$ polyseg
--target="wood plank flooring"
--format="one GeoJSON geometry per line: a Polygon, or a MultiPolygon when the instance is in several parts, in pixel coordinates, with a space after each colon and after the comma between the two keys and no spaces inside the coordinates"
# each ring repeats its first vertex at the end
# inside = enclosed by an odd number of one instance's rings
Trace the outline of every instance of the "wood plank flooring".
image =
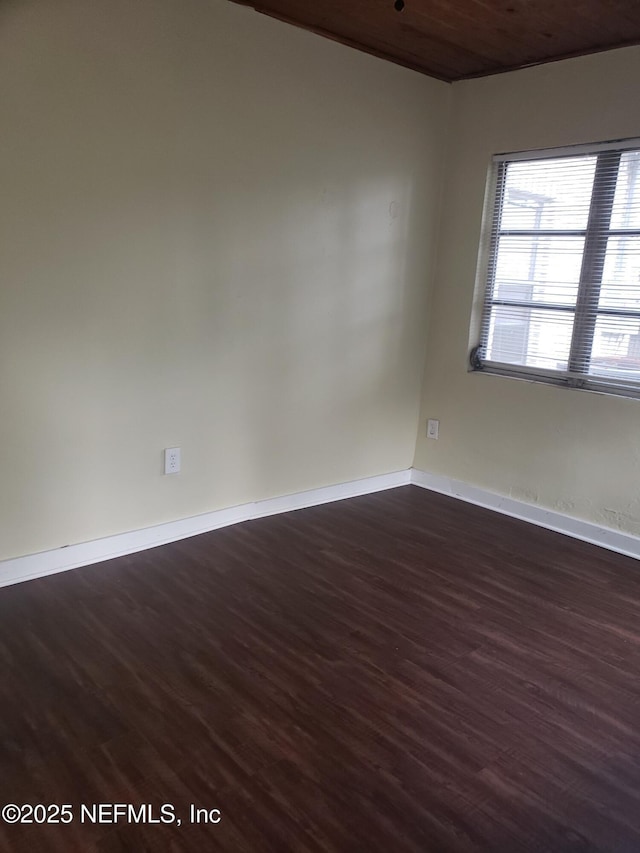
{"type": "Polygon", "coordinates": [[[0,590],[0,804],[71,804],[75,818],[68,825],[0,825],[0,850],[77,853],[331,851],[420,851],[616,851],[640,851],[640,563],[491,512],[409,486],[374,495],[250,522],[128,557],[0,590]],[[156,819],[162,804],[172,804],[182,824],[81,823],[81,804],[149,804],[156,819]],[[189,805],[221,812],[219,824],[191,824],[189,805]]]}

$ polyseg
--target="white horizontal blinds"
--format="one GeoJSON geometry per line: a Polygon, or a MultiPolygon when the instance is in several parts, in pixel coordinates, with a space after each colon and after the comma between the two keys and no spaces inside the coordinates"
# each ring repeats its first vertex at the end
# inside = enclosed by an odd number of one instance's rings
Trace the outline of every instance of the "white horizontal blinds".
{"type": "Polygon", "coordinates": [[[487,300],[483,322],[481,356],[485,364],[512,366],[513,372],[541,373],[579,382],[599,377],[608,382],[640,382],[640,150],[597,147],[598,151],[523,159],[497,157],[497,190],[492,225],[487,300]]]}
{"type": "Polygon", "coordinates": [[[596,162],[597,156],[581,156],[529,161],[505,162],[500,166],[502,197],[496,205],[493,227],[492,309],[487,317],[485,360],[548,370],[567,370],[596,162]]]}
{"type": "Polygon", "coordinates": [[[616,180],[611,178],[609,192],[613,194],[612,206],[607,239],[603,254],[598,303],[591,317],[594,327],[590,358],[586,367],[590,376],[609,377],[614,381],[640,383],[640,150],[621,153],[616,180]]]}
{"type": "Polygon", "coordinates": [[[574,372],[582,374],[590,369],[591,351],[594,340],[596,317],[599,303],[602,277],[607,246],[621,152],[607,151],[599,154],[596,161],[591,193],[591,200],[580,275],[580,285],[573,331],[569,367],[574,372]]]}

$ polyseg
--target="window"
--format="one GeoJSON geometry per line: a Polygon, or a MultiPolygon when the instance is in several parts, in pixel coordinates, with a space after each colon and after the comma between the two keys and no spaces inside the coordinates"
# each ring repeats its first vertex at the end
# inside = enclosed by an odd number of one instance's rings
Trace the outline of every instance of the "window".
{"type": "Polygon", "coordinates": [[[493,206],[486,272],[486,294],[479,346],[472,352],[472,367],[485,371],[640,397],[640,139],[627,142],[497,156],[493,160],[491,202],[493,206]]]}

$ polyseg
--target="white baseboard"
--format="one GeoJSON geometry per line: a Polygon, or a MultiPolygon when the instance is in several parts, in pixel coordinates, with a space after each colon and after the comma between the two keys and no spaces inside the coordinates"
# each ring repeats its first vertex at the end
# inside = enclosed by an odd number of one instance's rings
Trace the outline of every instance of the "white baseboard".
{"type": "Polygon", "coordinates": [[[151,548],[241,522],[406,485],[412,484],[508,515],[640,560],[640,538],[494,493],[444,476],[431,474],[415,469],[410,469],[245,504],[155,526],[0,562],[0,587],[104,561],[151,548]]]}
{"type": "Polygon", "coordinates": [[[251,518],[258,518],[358,496],[410,484],[411,480],[411,468],[403,471],[395,472],[340,484],[256,502],[251,518]]]}
{"type": "Polygon", "coordinates": [[[640,560],[640,538],[633,535],[585,521],[554,511],[494,493],[466,483],[443,476],[412,469],[411,474],[411,483],[420,487],[457,498],[464,501],[493,510],[610,550],[635,558],[640,560]]]}
{"type": "Polygon", "coordinates": [[[411,479],[411,470],[405,470],[245,504],[155,526],[26,556],[0,561],[0,587],[100,562],[144,550],[248,520],[375,492],[409,484],[411,479]]]}

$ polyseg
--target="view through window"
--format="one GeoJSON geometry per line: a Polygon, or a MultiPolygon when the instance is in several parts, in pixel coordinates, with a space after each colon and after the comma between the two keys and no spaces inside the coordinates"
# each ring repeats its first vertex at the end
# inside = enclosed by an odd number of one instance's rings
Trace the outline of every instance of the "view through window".
{"type": "Polygon", "coordinates": [[[496,181],[482,338],[474,366],[493,371],[603,390],[640,393],[640,142],[599,146],[586,149],[494,157],[496,181]]]}

